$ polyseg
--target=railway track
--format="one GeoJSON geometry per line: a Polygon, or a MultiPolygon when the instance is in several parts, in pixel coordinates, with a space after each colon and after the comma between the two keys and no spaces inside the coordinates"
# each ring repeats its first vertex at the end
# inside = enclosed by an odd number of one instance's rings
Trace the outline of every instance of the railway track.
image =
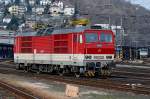
{"type": "MultiPolygon", "coordinates": [[[[130,78],[128,74],[127,77],[128,78],[120,79],[122,80],[113,78],[107,79],[103,79],[91,78],[87,79],[89,78],[77,78],[66,76],[62,76],[62,77],[55,75],[42,74],[38,75],[34,73],[25,73],[22,71],[15,70],[13,66],[13,68],[10,68],[10,66],[8,66],[8,70],[6,66],[4,67],[3,65],[2,69],[0,66],[0,72],[2,73],[9,74],[13,74],[23,76],[31,77],[35,77],[39,79],[43,79],[48,80],[62,82],[66,83],[75,84],[89,86],[97,88],[100,88],[111,89],[123,91],[132,92],[141,94],[145,94],[150,95],[150,88],[147,86],[143,85],[139,85],[133,84],[134,83],[130,81],[133,80],[138,83],[141,80],[144,82],[146,82],[150,87],[150,79],[145,80],[145,79],[140,79],[132,77],[130,78]],[[128,80],[129,79],[131,80],[128,80]]],[[[122,75],[124,75],[123,73],[122,75]]]]}
{"type": "Polygon", "coordinates": [[[1,87],[8,90],[13,93],[18,97],[22,99],[40,99],[37,97],[33,96],[33,95],[26,92],[22,90],[20,90],[20,89],[6,83],[2,81],[0,81],[0,87],[1,87]]]}
{"type": "Polygon", "coordinates": [[[150,78],[150,73],[146,73],[138,72],[139,73],[125,71],[120,71],[116,70],[112,73],[116,74],[125,75],[129,76],[128,75],[130,76],[137,77],[141,78],[139,77],[143,77],[143,79],[146,78],[144,79],[149,79],[150,80],[149,76],[150,78]]]}
{"type": "Polygon", "coordinates": [[[113,72],[113,76],[116,76],[116,78],[119,74],[120,78],[123,77],[121,78],[126,78],[136,80],[140,80],[144,82],[149,81],[150,81],[150,72],[149,74],[150,68],[149,70],[145,69],[140,69],[134,68],[136,69],[130,68],[116,68],[113,72]]]}
{"type": "Polygon", "coordinates": [[[131,68],[124,67],[120,68],[117,68],[114,70],[119,71],[129,72],[138,73],[145,73],[149,74],[150,69],[148,69],[142,68],[144,69],[138,68],[131,68]]]}
{"type": "Polygon", "coordinates": [[[112,80],[114,81],[118,81],[119,79],[120,82],[127,83],[140,84],[144,85],[148,87],[150,87],[150,74],[146,72],[147,73],[143,72],[133,72],[135,71],[131,72],[133,71],[121,70],[115,70],[112,75],[112,80]]]}

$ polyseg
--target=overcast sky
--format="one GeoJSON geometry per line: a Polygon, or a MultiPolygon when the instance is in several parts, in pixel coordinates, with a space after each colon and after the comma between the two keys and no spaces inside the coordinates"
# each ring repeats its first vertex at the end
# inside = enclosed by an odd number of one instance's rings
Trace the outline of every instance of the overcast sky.
{"type": "Polygon", "coordinates": [[[126,1],[131,1],[132,3],[139,4],[149,9],[150,9],[150,0],[128,0],[126,1]]]}

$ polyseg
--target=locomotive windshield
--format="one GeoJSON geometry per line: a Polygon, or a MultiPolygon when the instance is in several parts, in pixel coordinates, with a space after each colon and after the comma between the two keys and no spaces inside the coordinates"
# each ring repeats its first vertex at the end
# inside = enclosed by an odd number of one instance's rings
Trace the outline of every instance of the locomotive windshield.
{"type": "Polygon", "coordinates": [[[112,41],[112,35],[111,34],[101,33],[100,38],[100,42],[102,42],[111,43],[112,41]]]}
{"type": "Polygon", "coordinates": [[[97,42],[98,40],[98,34],[96,33],[87,33],[85,34],[86,42],[86,43],[97,42]]]}

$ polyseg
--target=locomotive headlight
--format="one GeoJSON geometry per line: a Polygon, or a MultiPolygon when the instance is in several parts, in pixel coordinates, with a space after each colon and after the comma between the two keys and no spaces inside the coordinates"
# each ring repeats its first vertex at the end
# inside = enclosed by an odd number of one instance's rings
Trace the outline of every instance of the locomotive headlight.
{"type": "Polygon", "coordinates": [[[84,57],[86,58],[84,59],[92,59],[92,56],[88,55],[84,57]]]}

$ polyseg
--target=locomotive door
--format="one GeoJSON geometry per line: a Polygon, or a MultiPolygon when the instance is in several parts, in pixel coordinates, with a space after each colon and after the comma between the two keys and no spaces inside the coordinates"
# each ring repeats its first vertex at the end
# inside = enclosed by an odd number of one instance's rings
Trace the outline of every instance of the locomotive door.
{"type": "Polygon", "coordinates": [[[81,59],[82,56],[80,55],[83,54],[83,38],[82,34],[78,34],[80,33],[76,34],[78,33],[74,34],[73,35],[73,61],[76,62],[81,61],[82,57],[81,59]]]}
{"type": "Polygon", "coordinates": [[[72,51],[73,54],[73,58],[72,60],[74,63],[77,59],[78,46],[78,34],[73,34],[73,39],[72,43],[73,49],[72,47],[73,51],[72,49],[73,53],[72,51]]]}

